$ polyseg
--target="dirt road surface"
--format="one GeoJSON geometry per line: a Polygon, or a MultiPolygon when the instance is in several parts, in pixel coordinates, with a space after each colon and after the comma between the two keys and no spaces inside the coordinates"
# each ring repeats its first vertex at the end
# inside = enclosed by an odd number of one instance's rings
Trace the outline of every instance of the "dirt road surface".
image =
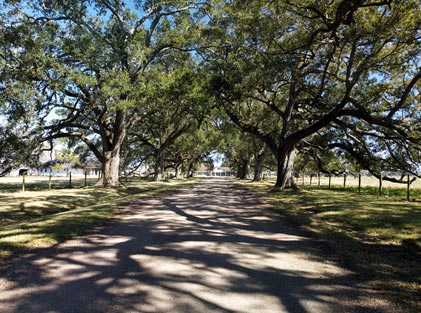
{"type": "Polygon", "coordinates": [[[63,243],[53,248],[24,256],[14,261],[0,276],[0,313],[27,313],[142,312],[298,312],[400,312],[397,308],[386,301],[378,299],[374,292],[357,283],[352,272],[346,270],[324,257],[314,242],[283,222],[270,207],[251,193],[224,179],[210,179],[165,195],[140,200],[123,207],[117,220],[101,231],[63,243]]]}

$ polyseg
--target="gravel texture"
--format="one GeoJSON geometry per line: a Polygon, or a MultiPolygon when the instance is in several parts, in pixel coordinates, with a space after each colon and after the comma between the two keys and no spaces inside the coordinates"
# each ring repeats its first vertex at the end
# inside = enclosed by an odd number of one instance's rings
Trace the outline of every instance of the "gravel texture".
{"type": "Polygon", "coordinates": [[[0,274],[0,313],[29,312],[57,313],[84,312],[251,312],[399,312],[399,309],[356,280],[354,273],[340,267],[320,252],[317,243],[286,224],[268,205],[251,193],[225,179],[208,179],[201,183],[159,196],[144,198],[120,208],[115,221],[100,231],[62,243],[52,248],[37,251],[13,260],[0,274]]]}

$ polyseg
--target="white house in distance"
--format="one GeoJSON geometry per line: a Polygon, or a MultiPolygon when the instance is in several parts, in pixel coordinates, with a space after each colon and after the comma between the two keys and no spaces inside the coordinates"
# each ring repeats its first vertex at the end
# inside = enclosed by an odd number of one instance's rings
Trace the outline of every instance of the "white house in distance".
{"type": "Polygon", "coordinates": [[[236,174],[231,168],[227,167],[216,167],[212,169],[209,166],[202,164],[198,170],[194,173],[194,176],[201,177],[207,176],[214,177],[222,177],[235,176],[236,174]]]}
{"type": "Polygon", "coordinates": [[[24,173],[33,176],[37,175],[42,176],[49,176],[50,174],[53,176],[68,176],[70,170],[73,176],[84,176],[86,172],[87,176],[99,176],[101,171],[101,165],[97,162],[93,161],[89,161],[85,163],[83,168],[66,168],[66,166],[59,168],[56,166],[54,169],[54,165],[58,164],[58,160],[62,154],[65,147],[59,143],[51,146],[51,149],[49,143],[45,143],[44,147],[39,156],[39,162],[42,166],[39,168],[32,168],[24,164],[17,169],[10,172],[8,176],[18,176],[24,173]]]}

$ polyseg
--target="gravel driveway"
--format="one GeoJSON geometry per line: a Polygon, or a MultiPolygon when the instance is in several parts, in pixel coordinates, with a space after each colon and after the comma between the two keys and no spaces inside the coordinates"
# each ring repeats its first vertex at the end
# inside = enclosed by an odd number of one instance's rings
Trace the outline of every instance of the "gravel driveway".
{"type": "Polygon", "coordinates": [[[47,250],[17,259],[3,276],[0,285],[0,312],[46,312],[51,313],[92,312],[259,312],[398,312],[397,308],[385,301],[377,299],[374,292],[356,283],[353,274],[323,257],[314,242],[283,222],[266,204],[247,191],[225,179],[209,179],[201,183],[160,196],[141,199],[122,208],[116,221],[101,231],[69,241],[47,250]]]}

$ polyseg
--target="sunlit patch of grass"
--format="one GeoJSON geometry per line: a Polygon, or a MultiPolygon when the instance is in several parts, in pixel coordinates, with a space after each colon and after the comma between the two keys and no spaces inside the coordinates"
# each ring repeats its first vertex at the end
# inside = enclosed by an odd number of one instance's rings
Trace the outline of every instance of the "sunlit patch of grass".
{"type": "Polygon", "coordinates": [[[338,256],[343,264],[360,273],[363,278],[370,284],[384,291],[385,295],[392,297],[407,307],[409,311],[421,312],[421,203],[403,201],[399,199],[344,191],[303,187],[299,190],[289,190],[281,192],[272,191],[273,182],[243,183],[243,185],[261,194],[270,200],[284,218],[321,240],[328,251],[338,256]]]}
{"type": "Polygon", "coordinates": [[[81,189],[69,189],[45,191],[34,191],[14,193],[0,193],[2,205],[0,209],[0,258],[9,257],[25,249],[43,246],[49,246],[56,243],[82,234],[95,225],[101,224],[112,218],[112,214],[118,207],[144,196],[149,196],[175,189],[184,185],[192,183],[199,180],[190,180],[180,179],[167,182],[154,182],[138,179],[125,183],[127,188],[117,189],[107,189],[96,187],[89,187],[81,189]]]}

